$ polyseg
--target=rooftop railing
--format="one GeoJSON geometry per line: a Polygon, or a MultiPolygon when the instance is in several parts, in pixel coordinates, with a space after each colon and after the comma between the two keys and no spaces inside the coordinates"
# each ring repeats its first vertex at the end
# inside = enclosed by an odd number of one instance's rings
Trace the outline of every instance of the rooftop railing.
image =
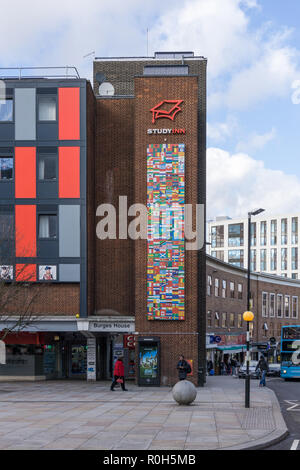
{"type": "Polygon", "coordinates": [[[65,66],[63,67],[0,67],[0,79],[20,79],[18,80],[35,78],[38,79],[79,79],[80,76],[76,67],[72,66],[65,66]]]}

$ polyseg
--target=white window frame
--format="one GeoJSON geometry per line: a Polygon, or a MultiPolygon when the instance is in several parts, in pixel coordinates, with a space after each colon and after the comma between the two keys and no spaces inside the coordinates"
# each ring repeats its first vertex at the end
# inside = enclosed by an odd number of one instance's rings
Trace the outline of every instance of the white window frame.
{"type": "Polygon", "coordinates": [[[262,292],[262,317],[267,318],[268,316],[268,293],[266,292],[262,292]],[[264,294],[266,299],[265,314],[264,312],[264,294]]]}
{"type": "Polygon", "coordinates": [[[277,294],[277,306],[276,304],[277,310],[276,308],[277,314],[277,318],[283,318],[284,310],[283,294],[277,294]],[[281,300],[281,315],[278,315],[279,297],[281,300]]]}
{"type": "Polygon", "coordinates": [[[292,318],[294,319],[298,319],[298,296],[292,296],[292,318]],[[296,299],[296,316],[294,316],[294,299],[296,299]]]}
{"type": "Polygon", "coordinates": [[[269,317],[271,318],[276,317],[276,298],[275,293],[270,293],[269,296],[270,297],[269,300],[269,317]],[[274,305],[273,312],[271,315],[271,300],[272,296],[274,299],[274,305]]]}
{"type": "Polygon", "coordinates": [[[291,308],[290,295],[285,295],[284,298],[284,318],[290,318],[291,310],[291,308]],[[289,300],[289,312],[288,316],[286,316],[285,301],[286,298],[290,299],[289,300]]]}
{"type": "Polygon", "coordinates": [[[212,280],[212,276],[210,275],[208,275],[207,291],[207,295],[210,296],[211,296],[212,280]]]}
{"type": "Polygon", "coordinates": [[[215,278],[215,290],[214,288],[215,292],[215,297],[219,297],[219,279],[217,278],[215,278]]]}
{"type": "Polygon", "coordinates": [[[226,292],[227,284],[226,280],[222,280],[222,298],[226,298],[226,292]]]}

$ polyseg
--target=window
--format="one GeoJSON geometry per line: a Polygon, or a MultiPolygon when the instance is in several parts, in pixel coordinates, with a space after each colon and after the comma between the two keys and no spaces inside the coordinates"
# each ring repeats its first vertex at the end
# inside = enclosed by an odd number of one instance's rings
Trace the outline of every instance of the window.
{"type": "Polygon", "coordinates": [[[252,271],[256,271],[256,251],[257,250],[253,249],[251,250],[250,251],[250,270],[252,271]]]}
{"type": "Polygon", "coordinates": [[[215,278],[215,296],[218,297],[219,295],[219,279],[217,278],[215,278]]]}
{"type": "Polygon", "coordinates": [[[215,312],[215,327],[220,327],[220,316],[218,312],[215,312]]]}
{"type": "Polygon", "coordinates": [[[266,249],[261,249],[260,252],[260,270],[262,271],[266,271],[266,249]]]}
{"type": "Polygon", "coordinates": [[[213,312],[209,311],[207,313],[207,325],[210,329],[212,326],[212,313],[213,312]]]}
{"type": "Polygon", "coordinates": [[[228,263],[239,267],[243,267],[244,265],[244,250],[229,250],[228,253],[228,263]]]}
{"type": "Polygon", "coordinates": [[[235,326],[235,317],[234,313],[230,313],[230,321],[229,319],[230,323],[230,328],[234,328],[235,326]]]}
{"type": "Polygon", "coordinates": [[[238,328],[242,328],[242,314],[239,313],[237,316],[238,324],[238,328]]]}
{"type": "Polygon", "coordinates": [[[277,250],[276,248],[272,248],[271,251],[271,270],[273,271],[277,270],[277,250]]]}
{"type": "Polygon", "coordinates": [[[283,316],[283,295],[281,294],[277,294],[277,316],[278,318],[282,318],[283,316]]]}
{"type": "Polygon", "coordinates": [[[222,328],[226,328],[227,324],[227,313],[223,312],[222,315],[222,328]]]}
{"type": "Polygon", "coordinates": [[[6,212],[8,213],[0,213],[0,240],[3,241],[13,240],[14,238],[14,216],[12,213],[6,212]]]}
{"type": "Polygon", "coordinates": [[[39,238],[55,239],[57,236],[57,215],[39,215],[39,238]]]}
{"type": "Polygon", "coordinates": [[[56,96],[39,95],[38,102],[38,117],[39,121],[56,121],[56,96]]]}
{"type": "Polygon", "coordinates": [[[260,245],[264,246],[266,245],[267,231],[267,225],[266,221],[264,221],[260,223],[260,245]]]}
{"type": "Polygon", "coordinates": [[[219,225],[221,226],[213,226],[211,229],[211,245],[213,248],[218,247],[224,247],[224,225],[219,225]]]}
{"type": "Polygon", "coordinates": [[[268,315],[267,304],[268,306],[268,294],[266,292],[262,292],[262,315],[263,317],[267,317],[268,315]]]}
{"type": "Polygon", "coordinates": [[[54,155],[49,155],[45,156],[41,155],[39,156],[38,169],[39,180],[45,181],[46,180],[55,180],[56,178],[56,156],[54,155]]]}
{"type": "Polygon", "coordinates": [[[297,296],[293,296],[292,299],[292,318],[296,319],[297,317],[298,319],[298,298],[297,296]]]}
{"type": "Polygon", "coordinates": [[[238,299],[242,299],[243,297],[243,285],[239,283],[238,286],[238,299]]]}
{"type": "Polygon", "coordinates": [[[212,278],[209,274],[208,276],[207,289],[207,295],[210,296],[211,294],[212,282],[212,278]]]}
{"type": "Polygon", "coordinates": [[[211,251],[211,256],[216,258],[222,261],[224,261],[224,252],[223,250],[220,250],[216,251],[211,251]]]}
{"type": "Polygon", "coordinates": [[[275,317],[275,294],[271,293],[270,296],[269,312],[269,316],[271,317],[275,317]]]}
{"type": "Polygon", "coordinates": [[[292,220],[292,238],[291,240],[292,244],[298,244],[298,217],[293,217],[292,220]]]}
{"type": "Polygon", "coordinates": [[[271,220],[271,245],[276,245],[277,243],[277,220],[271,220]]]}
{"type": "Polygon", "coordinates": [[[286,219],[281,219],[281,243],[282,245],[286,245],[287,243],[287,219],[285,218],[286,219]]]}
{"type": "Polygon", "coordinates": [[[256,246],[256,222],[252,222],[254,223],[251,223],[251,246],[256,246]]]}
{"type": "Polygon", "coordinates": [[[281,270],[287,270],[287,248],[282,248],[281,251],[281,270]]]}
{"type": "Polygon", "coordinates": [[[289,318],[290,316],[290,297],[289,295],[285,295],[284,300],[284,316],[285,318],[289,318]]]}
{"type": "Polygon", "coordinates": [[[4,98],[0,96],[0,122],[11,122],[13,119],[13,99],[12,97],[8,97],[4,98]]]}
{"type": "Polygon", "coordinates": [[[227,285],[226,280],[223,280],[222,283],[222,298],[226,298],[226,289],[227,285]]]}
{"type": "Polygon", "coordinates": [[[297,270],[298,268],[298,249],[297,247],[293,247],[292,250],[292,270],[297,270]]]}
{"type": "Polygon", "coordinates": [[[296,273],[292,273],[292,279],[295,279],[293,280],[298,279],[298,274],[296,273]]]}
{"type": "Polygon", "coordinates": [[[234,298],[235,296],[235,284],[234,282],[230,282],[230,298],[234,298]]]}
{"type": "Polygon", "coordinates": [[[277,336],[281,337],[281,333],[282,325],[280,322],[278,325],[277,323],[277,336]]]}
{"type": "Polygon", "coordinates": [[[229,225],[228,226],[228,246],[234,247],[243,246],[244,244],[244,224],[231,224],[229,225]]]}
{"type": "Polygon", "coordinates": [[[8,180],[12,180],[13,178],[13,158],[11,157],[0,157],[0,181],[8,180]]]}

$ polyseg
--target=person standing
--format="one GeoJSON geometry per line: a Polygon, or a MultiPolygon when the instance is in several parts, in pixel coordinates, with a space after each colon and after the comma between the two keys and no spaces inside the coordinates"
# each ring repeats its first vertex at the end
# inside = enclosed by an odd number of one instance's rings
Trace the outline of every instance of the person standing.
{"type": "Polygon", "coordinates": [[[261,357],[256,367],[256,371],[257,370],[259,369],[261,373],[261,377],[259,385],[260,387],[262,386],[266,386],[266,375],[269,369],[268,365],[263,355],[261,357]]]}
{"type": "Polygon", "coordinates": [[[232,373],[233,376],[237,375],[236,374],[236,369],[237,363],[235,359],[235,357],[233,357],[230,362],[232,373]]]}
{"type": "Polygon", "coordinates": [[[119,357],[116,362],[115,364],[114,371],[113,376],[114,374],[114,379],[111,385],[111,391],[114,391],[114,388],[117,383],[120,383],[121,386],[123,391],[127,391],[126,387],[125,389],[125,385],[124,370],[123,357],[119,357]]]}
{"type": "Polygon", "coordinates": [[[180,355],[179,357],[179,361],[177,365],[179,380],[185,380],[187,376],[187,374],[191,372],[191,368],[187,361],[185,360],[183,355],[180,355]]]}

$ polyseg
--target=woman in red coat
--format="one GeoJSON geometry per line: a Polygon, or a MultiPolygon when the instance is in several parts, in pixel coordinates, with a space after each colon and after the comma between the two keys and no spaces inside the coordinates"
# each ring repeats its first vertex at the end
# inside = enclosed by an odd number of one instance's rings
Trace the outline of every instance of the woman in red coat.
{"type": "Polygon", "coordinates": [[[114,371],[113,376],[114,374],[114,379],[111,386],[111,391],[114,391],[114,388],[117,383],[117,380],[120,379],[122,380],[121,385],[123,391],[127,391],[126,387],[125,389],[124,369],[123,358],[121,357],[119,357],[116,362],[115,364],[114,371]]]}

